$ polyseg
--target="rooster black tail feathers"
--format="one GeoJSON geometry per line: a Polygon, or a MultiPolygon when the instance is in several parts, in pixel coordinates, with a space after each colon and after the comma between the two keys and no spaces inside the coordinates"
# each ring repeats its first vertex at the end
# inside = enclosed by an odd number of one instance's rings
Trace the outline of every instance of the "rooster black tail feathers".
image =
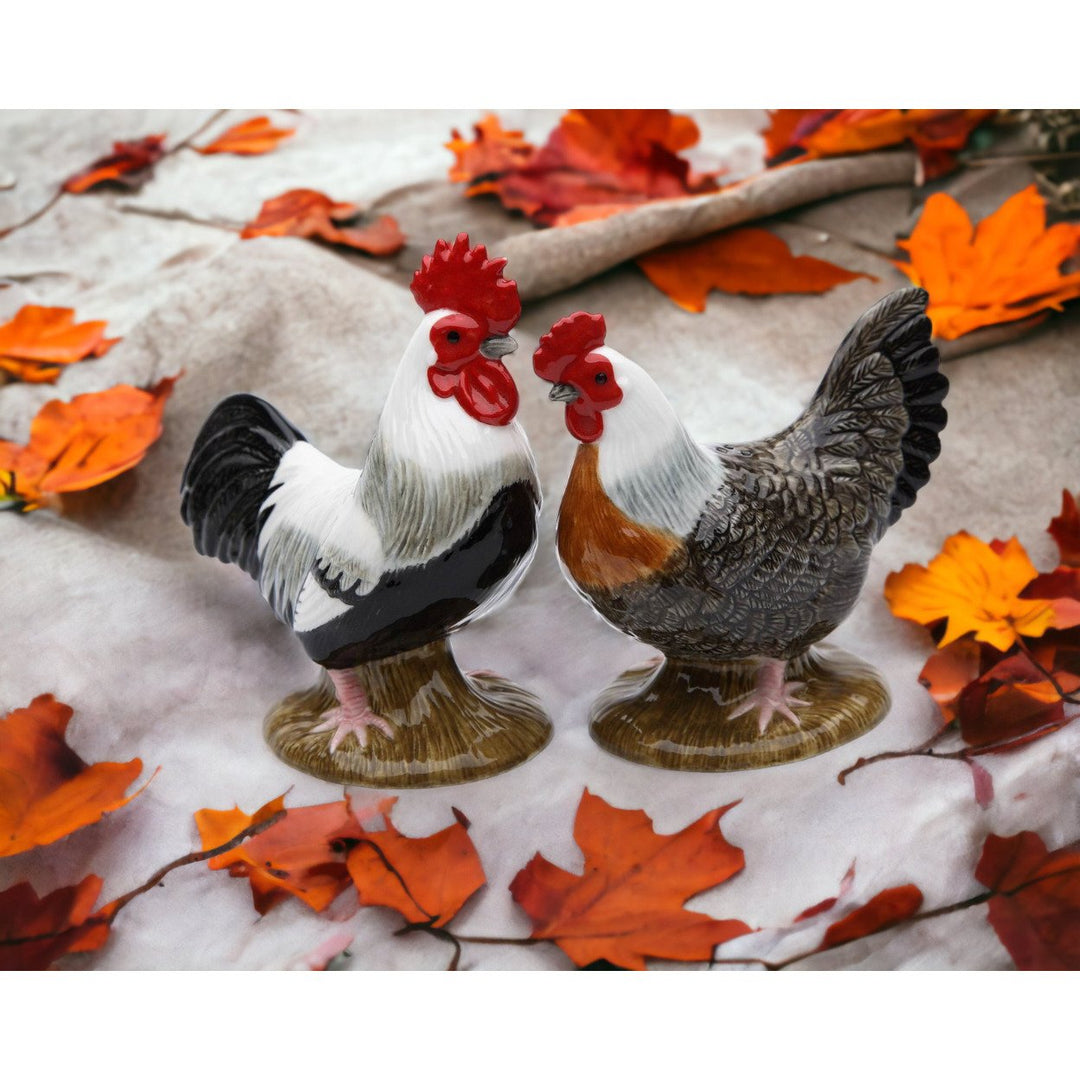
{"type": "Polygon", "coordinates": [[[893,524],[915,500],[917,492],[930,480],[930,465],[939,455],[941,448],[939,434],[946,425],[947,413],[943,405],[949,386],[947,378],[939,370],[940,356],[931,339],[931,320],[924,314],[929,295],[922,289],[909,289],[893,295],[901,302],[896,321],[881,340],[880,350],[889,360],[902,386],[904,403],[911,421],[901,444],[903,462],[892,496],[889,524],[893,524]]]}
{"type": "Polygon", "coordinates": [[[239,565],[255,579],[259,574],[258,537],[262,523],[259,510],[272,489],[272,481],[284,452],[305,437],[269,404],[252,395],[240,394],[223,399],[209,415],[196,439],[181,482],[181,517],[192,528],[197,552],[239,565]]]}

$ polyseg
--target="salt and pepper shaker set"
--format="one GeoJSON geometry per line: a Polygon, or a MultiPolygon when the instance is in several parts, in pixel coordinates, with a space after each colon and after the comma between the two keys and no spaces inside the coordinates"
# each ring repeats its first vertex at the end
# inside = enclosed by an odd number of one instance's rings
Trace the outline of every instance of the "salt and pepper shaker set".
{"type": "MultiPolygon", "coordinates": [[[[659,649],[663,660],[623,674],[591,707],[591,733],[600,746],[633,762],[680,770],[727,771],[802,759],[843,744],[879,723],[889,708],[888,690],[873,667],[834,646],[817,645],[850,613],[865,578],[872,547],[913,501],[940,449],[947,381],[940,371],[922,289],[891,292],[863,315],[844,338],[807,410],[779,434],[753,443],[705,445],[694,440],[646,369],[607,344],[604,317],[579,311],[559,321],[541,339],[532,363],[579,445],[559,511],[557,550],[564,573],[579,595],[613,627],[659,649]]],[[[183,477],[181,512],[199,552],[243,567],[324,673],[316,687],[283,700],[265,719],[265,739],[288,764],[337,783],[387,787],[424,787],[479,779],[511,768],[538,753],[551,737],[551,724],[537,698],[497,675],[459,671],[446,639],[509,597],[535,554],[541,491],[528,439],[515,419],[519,392],[503,361],[517,346],[509,333],[522,313],[517,289],[496,260],[462,234],[426,255],[411,284],[423,317],[405,348],[362,470],[343,467],[313,447],[275,407],[251,395],[232,395],[213,409],[196,440],[183,477]]]]}

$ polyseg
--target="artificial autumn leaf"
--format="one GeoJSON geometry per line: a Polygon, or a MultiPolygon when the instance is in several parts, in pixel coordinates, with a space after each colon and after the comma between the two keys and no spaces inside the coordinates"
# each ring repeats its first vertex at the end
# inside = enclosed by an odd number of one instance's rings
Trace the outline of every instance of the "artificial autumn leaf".
{"type": "Polygon", "coordinates": [[[55,383],[63,365],[71,364],[90,357],[100,357],[121,339],[105,337],[106,321],[92,321],[75,325],[75,311],[69,308],[24,305],[11,321],[0,325],[0,369],[23,381],[35,383],[55,383]]]}
{"type": "MultiPolygon", "coordinates": [[[[203,850],[209,851],[249,828],[283,812],[283,819],[235,848],[208,861],[211,870],[228,869],[231,877],[248,877],[256,910],[263,915],[289,895],[294,895],[316,911],[323,911],[349,885],[349,874],[337,840],[344,835],[353,835],[360,827],[349,800],[285,810],[283,795],[266,804],[251,816],[238,809],[224,810],[200,809],[195,815],[203,850]]],[[[371,811],[377,814],[394,800],[384,800],[371,811]]]]}
{"type": "Polygon", "coordinates": [[[121,808],[144,789],[125,797],[125,792],[143,769],[138,757],[126,763],[104,762],[88,765],[68,745],[64,736],[74,710],[47,694],[36,697],[28,707],[14,710],[0,721],[0,857],[16,854],[40,845],[45,845],[99,820],[105,813],[121,808]]]}
{"type": "Polygon", "coordinates": [[[896,145],[910,140],[919,154],[924,176],[928,179],[943,175],[956,167],[956,152],[963,149],[974,129],[994,115],[996,110],[875,109],[871,110],[770,110],[770,127],[763,133],[772,165],[778,159],[789,160],[793,152],[801,151],[806,157],[813,158],[859,153],[896,145]]]}
{"type": "Polygon", "coordinates": [[[877,280],[870,275],[851,271],[811,256],[793,256],[787,244],[775,234],[761,228],[741,228],[724,231],[698,240],[666,246],[636,260],[652,283],[685,310],[703,313],[710,290],[757,295],[781,293],[821,293],[861,277],[877,280]]]}
{"type": "Polygon", "coordinates": [[[193,148],[199,153],[205,155],[224,153],[249,156],[260,155],[275,149],[280,142],[290,137],[295,133],[295,129],[276,128],[267,116],[259,116],[233,126],[206,146],[193,148]]]}
{"type": "Polygon", "coordinates": [[[401,913],[409,923],[429,923],[435,927],[443,927],[486,881],[480,859],[462,821],[428,837],[407,837],[399,832],[385,811],[385,828],[378,831],[363,830],[349,836],[348,870],[356,887],[361,905],[388,907],[401,913]]]}
{"type": "Polygon", "coordinates": [[[574,837],[585,856],[584,874],[576,875],[556,866],[537,853],[510,885],[511,894],[533,920],[532,938],[555,941],[579,968],[602,959],[627,969],[644,970],[646,957],[691,961],[707,961],[718,944],[751,931],[740,920],[718,920],[682,907],[689,898],[730,878],[744,867],[743,853],[724,838],[717,822],[734,804],[713,810],[672,836],[657,834],[644,811],[616,809],[585,789],[575,820],[574,837]]]}
{"type": "Polygon", "coordinates": [[[931,195],[909,239],[897,242],[910,255],[910,262],[895,263],[913,282],[927,289],[931,299],[927,310],[937,336],[952,340],[977,328],[1021,319],[1049,309],[1060,310],[1063,303],[1080,295],[1080,272],[1061,274],[1059,267],[1080,249],[1080,225],[1061,223],[1046,228],[1046,203],[1033,184],[1009,198],[998,210],[973,227],[965,209],[949,195],[941,192],[931,195]]]}
{"type": "Polygon", "coordinates": [[[1039,575],[1016,537],[1000,545],[998,550],[963,531],[946,539],[942,552],[925,567],[912,563],[886,577],[884,593],[894,615],[928,626],[943,618],[949,620],[938,647],[943,647],[972,631],[976,638],[1005,653],[1021,636],[1038,637],[1054,624],[1054,611],[1051,601],[1020,599],[1020,592],[1039,575]]]}
{"type": "Polygon", "coordinates": [[[1026,831],[1010,837],[987,836],[975,874],[976,878],[995,893],[988,900],[988,921],[1018,967],[1023,970],[1080,970],[1080,850],[1073,846],[1050,852],[1037,833],[1026,831]]]}
{"type": "Polygon", "coordinates": [[[1062,509],[1060,515],[1052,519],[1047,531],[1051,534],[1058,546],[1063,564],[1070,567],[1080,567],[1080,510],[1075,496],[1066,489],[1062,494],[1062,509]]]}
{"type": "Polygon", "coordinates": [[[587,206],[603,204],[605,217],[616,203],[622,208],[656,199],[677,197],[718,190],[714,175],[695,175],[679,153],[698,142],[699,131],[691,118],[660,110],[572,110],[565,113],[543,147],[536,148],[524,140],[520,131],[504,130],[497,117],[490,115],[474,126],[474,140],[470,142],[455,129],[448,147],[456,157],[449,173],[451,180],[467,182],[466,195],[495,194],[507,209],[518,210],[540,224],[567,223],[563,215],[587,206]]]}
{"type": "MultiPolygon", "coordinates": [[[[929,692],[940,710],[943,724],[947,725],[956,719],[957,702],[961,692],[981,675],[985,664],[984,654],[989,647],[970,638],[960,638],[941,648],[929,657],[919,675],[919,681],[929,692]]],[[[995,657],[1002,655],[994,650],[995,657]]]]}
{"type": "Polygon", "coordinates": [[[44,970],[64,954],[97,950],[104,944],[109,934],[108,919],[90,921],[103,881],[92,873],[76,885],[60,888],[40,898],[29,883],[21,882],[0,893],[0,970],[44,970]]]}
{"type": "Polygon", "coordinates": [[[820,949],[832,948],[867,936],[902,922],[918,911],[923,901],[923,893],[912,883],[900,886],[886,889],[878,893],[869,901],[828,927],[823,938],[820,949]]]}
{"type": "Polygon", "coordinates": [[[103,483],[137,465],[162,432],[162,412],[178,376],[163,379],[147,391],[122,384],[103,391],[78,395],[69,402],[54,399],[42,407],[32,422],[30,440],[25,446],[0,439],[0,472],[9,471],[14,474],[15,493],[23,509],[36,509],[44,496],[83,490],[103,483]]]}
{"type": "Polygon", "coordinates": [[[63,185],[63,191],[75,194],[81,194],[103,183],[114,183],[133,191],[142,186],[152,176],[153,166],[165,155],[164,144],[167,135],[150,135],[138,140],[114,142],[112,154],[98,159],[85,169],[68,178],[63,185]]]}
{"type": "Polygon", "coordinates": [[[263,203],[257,218],[242,230],[241,238],[246,239],[264,236],[290,236],[321,239],[330,243],[347,246],[377,256],[393,254],[405,244],[405,238],[393,216],[385,215],[368,224],[358,225],[361,209],[352,203],[336,203],[323,193],[310,189],[293,189],[263,203]]]}

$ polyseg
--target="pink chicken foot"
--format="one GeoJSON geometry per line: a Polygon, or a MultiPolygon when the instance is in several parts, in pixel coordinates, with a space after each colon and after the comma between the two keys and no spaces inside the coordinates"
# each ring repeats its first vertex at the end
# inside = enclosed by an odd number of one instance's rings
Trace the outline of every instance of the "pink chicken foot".
{"type": "Polygon", "coordinates": [[[777,714],[793,722],[797,727],[801,727],[799,719],[793,710],[797,706],[810,705],[809,701],[795,697],[794,693],[806,686],[805,682],[785,681],[786,661],[781,659],[763,658],[757,673],[756,686],[730,714],[730,718],[738,717],[758,708],[758,720],[759,734],[763,734],[777,714]]]}
{"type": "Polygon", "coordinates": [[[394,738],[394,729],[385,718],[371,711],[365,691],[352,669],[327,670],[335,689],[338,706],[323,713],[321,717],[323,722],[311,729],[313,733],[333,731],[327,751],[332,755],[349,734],[355,735],[360,748],[364,749],[368,742],[368,727],[375,727],[390,739],[394,738]]]}

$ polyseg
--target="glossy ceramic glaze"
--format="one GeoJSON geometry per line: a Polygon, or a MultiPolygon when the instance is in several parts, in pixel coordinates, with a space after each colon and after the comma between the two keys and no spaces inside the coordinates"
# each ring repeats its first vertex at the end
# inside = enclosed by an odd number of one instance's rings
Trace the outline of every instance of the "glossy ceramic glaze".
{"type": "Polygon", "coordinates": [[[750,444],[700,444],[690,435],[657,385],[642,367],[608,344],[604,317],[580,311],[560,321],[539,342],[533,370],[553,386],[548,396],[565,407],[567,430],[580,444],[560,507],[557,546],[564,572],[579,594],[612,626],[660,650],[668,660],[656,673],[628,673],[598,701],[591,730],[601,745],[629,759],[670,768],[726,770],[799,759],[852,738],[883,718],[889,700],[879,678],[851,658],[830,664],[807,651],[850,614],[866,576],[871,549],[929,479],[929,464],[939,454],[947,386],[924,312],[927,295],[909,288],[886,297],[861,317],[841,344],[807,410],[779,434],[750,444]]]}
{"type": "Polygon", "coordinates": [[[504,601],[523,575],[535,552],[540,490],[529,442],[517,421],[518,391],[504,360],[517,346],[509,333],[522,311],[515,284],[502,276],[504,260],[491,260],[462,233],[453,244],[440,241],[415,274],[411,289],[424,315],[408,340],[362,469],[347,469],[320,452],[273,405],[245,393],[227,398],[214,409],[197,437],[183,477],[181,512],[200,552],[238,565],[253,577],[276,616],[293,630],[309,656],[328,673],[318,688],[291,697],[272,713],[265,731],[276,753],[299,768],[337,782],[403,786],[461,782],[516,765],[544,746],[550,730],[534,699],[495,677],[469,681],[457,671],[445,638],[504,601]]]}

